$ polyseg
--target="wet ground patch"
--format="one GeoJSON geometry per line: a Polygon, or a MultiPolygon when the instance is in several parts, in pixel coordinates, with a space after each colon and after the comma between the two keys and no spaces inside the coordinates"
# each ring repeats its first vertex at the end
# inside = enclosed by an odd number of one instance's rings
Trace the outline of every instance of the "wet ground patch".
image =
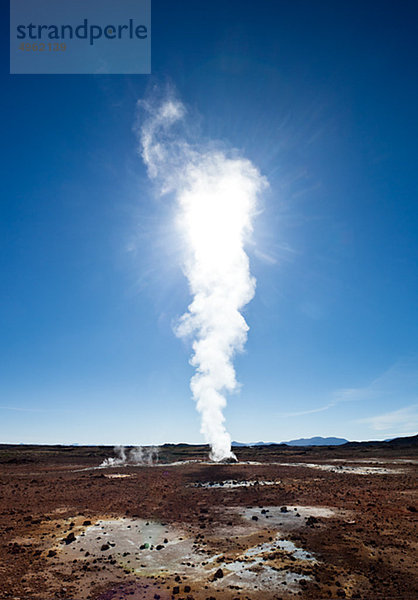
{"type": "MultiPolygon", "coordinates": [[[[241,590],[247,592],[264,592],[270,595],[280,589],[297,592],[301,586],[311,580],[313,567],[317,564],[318,558],[306,549],[299,547],[285,536],[288,532],[306,525],[307,518],[315,518],[312,512],[325,518],[333,514],[331,509],[307,507],[271,507],[261,508],[222,508],[223,514],[232,519],[231,523],[214,525],[207,531],[190,525],[170,524],[153,520],[124,518],[99,520],[87,526],[75,535],[63,538],[53,550],[60,562],[69,565],[76,563],[81,570],[97,572],[122,572],[151,583],[172,586],[177,594],[176,581],[190,582],[189,589],[226,590],[241,590]]],[[[133,595],[141,593],[138,588],[133,595]]]]}
{"type": "Polygon", "coordinates": [[[298,463],[276,463],[280,466],[297,467],[302,467],[343,474],[372,475],[400,474],[404,472],[402,469],[398,469],[391,467],[360,466],[327,464],[317,463],[298,463]]]}
{"type": "Polygon", "coordinates": [[[245,487],[266,486],[271,486],[278,485],[282,482],[278,481],[254,480],[234,480],[231,479],[227,480],[219,481],[199,482],[191,483],[191,487],[213,489],[221,488],[224,489],[232,489],[245,487]]]}

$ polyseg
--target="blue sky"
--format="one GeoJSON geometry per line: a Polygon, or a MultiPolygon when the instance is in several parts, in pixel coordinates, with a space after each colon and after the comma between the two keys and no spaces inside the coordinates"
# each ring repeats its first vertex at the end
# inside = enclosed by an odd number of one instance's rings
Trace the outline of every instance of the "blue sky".
{"type": "Polygon", "coordinates": [[[241,391],[230,397],[225,414],[232,439],[277,441],[316,435],[335,435],[352,439],[380,439],[416,433],[418,427],[417,234],[417,173],[418,105],[416,4],[391,2],[217,1],[209,2],[154,0],[152,15],[152,76],[8,76],[8,3],[2,2],[2,154],[0,353],[0,442],[139,444],[203,440],[190,392],[190,347],[173,335],[173,325],[191,300],[179,262],[170,199],[157,197],[138,154],[134,130],[136,102],[155,84],[173,84],[204,138],[215,138],[250,159],[269,180],[249,252],[258,292],[244,312],[250,328],[246,351],[235,360],[241,391]]]}

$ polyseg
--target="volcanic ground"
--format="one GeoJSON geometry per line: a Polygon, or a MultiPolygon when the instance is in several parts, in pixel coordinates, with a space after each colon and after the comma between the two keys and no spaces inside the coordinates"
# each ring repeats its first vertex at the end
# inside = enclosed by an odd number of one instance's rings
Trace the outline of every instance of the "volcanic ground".
{"type": "Polygon", "coordinates": [[[417,566],[417,441],[410,438],[409,443],[353,444],[330,448],[295,448],[284,446],[247,447],[237,448],[238,463],[212,464],[207,459],[208,449],[202,446],[163,446],[155,466],[118,466],[98,468],[104,459],[113,455],[113,449],[102,447],[0,446],[0,599],[133,600],[268,600],[348,598],[381,600],[418,598],[417,566]]]}

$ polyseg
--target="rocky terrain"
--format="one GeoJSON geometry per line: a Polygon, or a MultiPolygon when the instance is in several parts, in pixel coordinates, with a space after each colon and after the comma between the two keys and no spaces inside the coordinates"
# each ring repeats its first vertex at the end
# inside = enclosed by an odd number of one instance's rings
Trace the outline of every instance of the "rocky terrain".
{"type": "Polygon", "coordinates": [[[113,456],[113,449],[102,447],[0,446],[0,599],[122,600],[127,598],[161,600],[248,600],[301,598],[306,600],[348,598],[370,600],[415,600],[418,596],[417,566],[417,453],[416,437],[406,442],[383,443],[304,448],[282,446],[236,447],[238,463],[212,464],[207,459],[208,449],[203,446],[162,446],[155,466],[117,466],[98,468],[105,458],[113,456]]]}

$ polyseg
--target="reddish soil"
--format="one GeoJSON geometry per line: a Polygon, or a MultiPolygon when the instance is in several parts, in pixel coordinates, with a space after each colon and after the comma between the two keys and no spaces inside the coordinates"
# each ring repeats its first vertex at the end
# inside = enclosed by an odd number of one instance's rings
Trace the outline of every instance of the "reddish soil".
{"type": "MultiPolygon", "coordinates": [[[[417,489],[416,484],[417,448],[316,449],[308,450],[275,447],[264,449],[238,449],[239,461],[258,461],[264,464],[230,464],[186,463],[180,466],[124,467],[97,470],[89,467],[97,467],[105,457],[113,454],[112,449],[99,448],[2,447],[0,453],[0,599],[120,600],[124,599],[245,600],[301,598],[305,599],[348,598],[369,600],[418,599],[417,561],[417,489]],[[281,585],[267,592],[245,585],[231,586],[218,580],[180,575],[182,570],[151,575],[124,567],[110,553],[92,557],[84,553],[69,562],[64,551],[78,535],[100,519],[127,517],[187,528],[209,554],[221,553],[227,558],[244,539],[235,536],[235,529],[240,523],[239,511],[252,507],[262,509],[280,507],[328,507],[334,511],[332,516],[311,519],[301,516],[299,527],[289,529],[286,538],[318,559],[307,568],[291,557],[273,553],[264,559],[277,573],[294,572],[309,576],[293,590],[281,585]],[[388,473],[364,475],[305,467],[299,463],[388,468],[388,473]],[[226,481],[277,481],[276,485],[254,485],[232,489],[196,487],[198,483],[226,481]],[[218,539],[213,533],[218,529],[231,532],[218,539]],[[127,474],[131,477],[109,478],[108,474],[127,474]]],[[[163,450],[159,461],[186,460],[205,457],[206,448],[183,447],[163,450]]],[[[259,534],[249,533],[245,539],[250,547],[257,536],[261,543],[269,539],[267,531],[260,530],[259,534]]]]}

